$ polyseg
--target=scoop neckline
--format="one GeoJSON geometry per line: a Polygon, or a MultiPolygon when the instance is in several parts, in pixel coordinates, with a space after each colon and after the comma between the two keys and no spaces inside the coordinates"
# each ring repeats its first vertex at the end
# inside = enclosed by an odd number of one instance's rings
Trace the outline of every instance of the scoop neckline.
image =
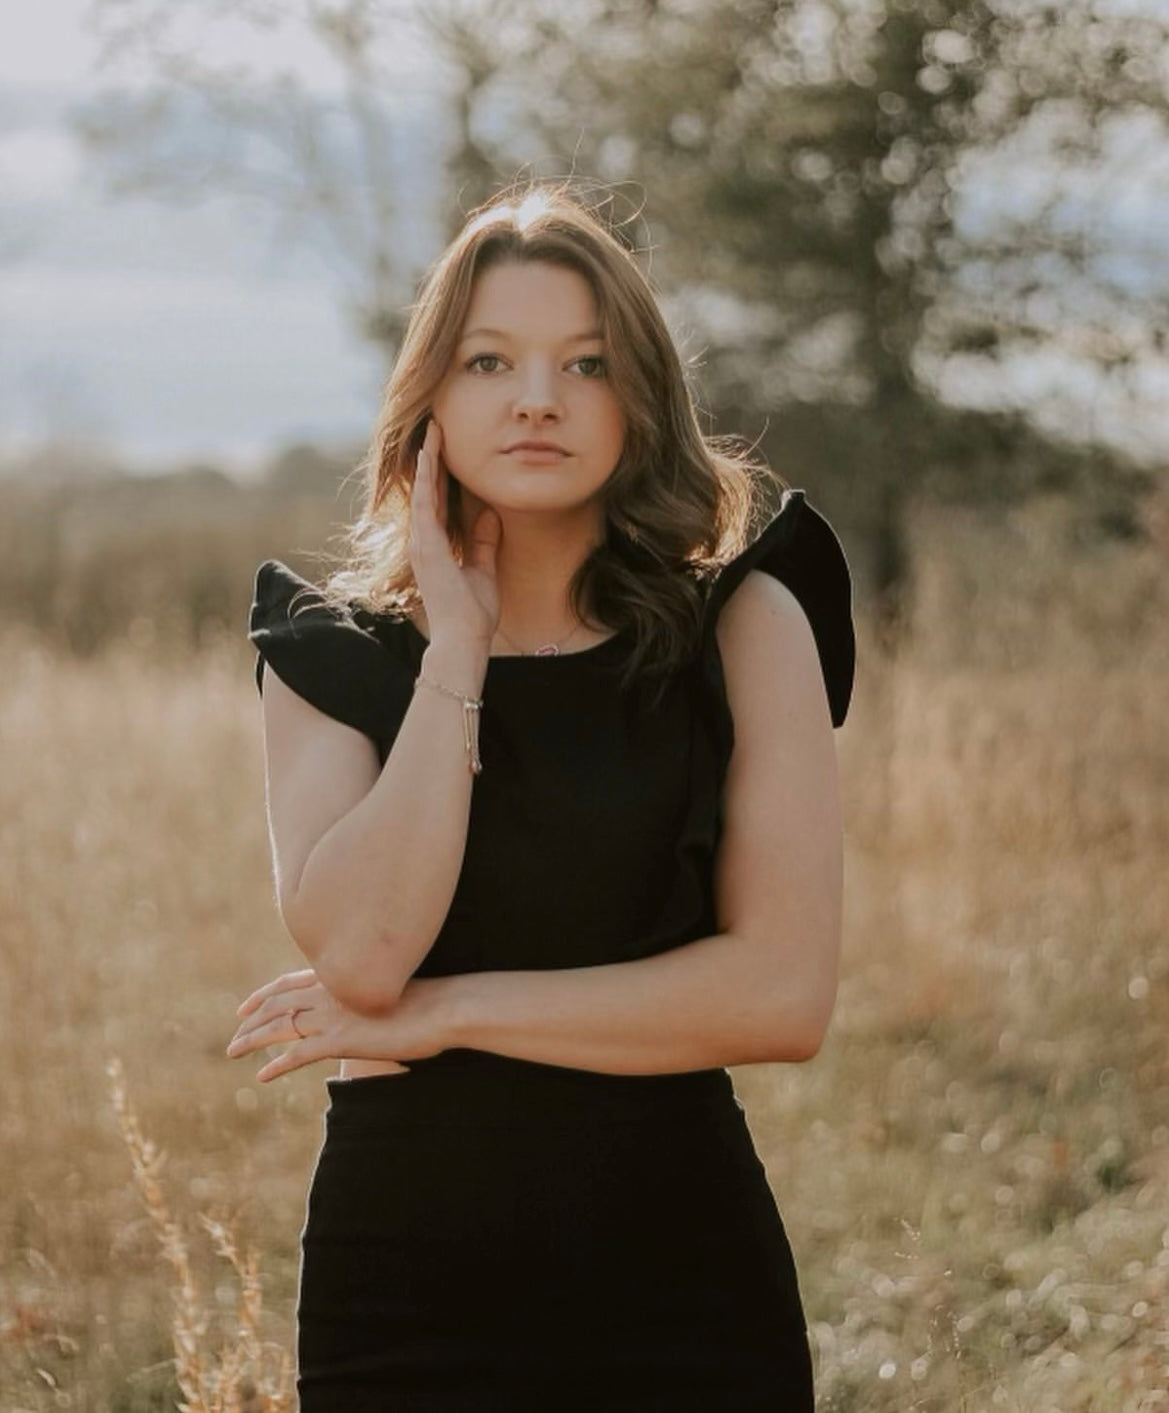
{"type": "MultiPolygon", "coordinates": [[[[563,652],[555,654],[492,654],[487,657],[488,666],[496,663],[543,662],[563,661],[576,658],[589,658],[612,646],[615,642],[624,637],[626,630],[619,628],[603,639],[585,648],[570,652],[563,652]]],[[[430,646],[430,640],[408,616],[403,616],[401,620],[424,648],[430,646]]]]}

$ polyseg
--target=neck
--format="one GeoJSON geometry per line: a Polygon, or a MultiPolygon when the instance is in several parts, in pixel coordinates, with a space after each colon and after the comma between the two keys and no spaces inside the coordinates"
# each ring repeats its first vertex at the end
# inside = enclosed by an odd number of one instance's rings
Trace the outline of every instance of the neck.
{"type": "MultiPolygon", "coordinates": [[[[574,575],[602,536],[597,510],[590,505],[566,513],[499,510],[502,532],[496,556],[496,577],[500,598],[500,624],[507,636],[528,650],[563,638],[579,625],[571,606],[570,587],[574,575]]],[[[472,524],[478,507],[467,515],[472,524]]]]}

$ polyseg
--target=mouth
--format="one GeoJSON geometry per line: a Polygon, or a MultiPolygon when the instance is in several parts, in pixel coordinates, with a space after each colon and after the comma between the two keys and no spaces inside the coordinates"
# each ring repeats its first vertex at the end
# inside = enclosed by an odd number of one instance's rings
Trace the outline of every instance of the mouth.
{"type": "Polygon", "coordinates": [[[516,459],[543,464],[550,464],[561,461],[567,457],[568,453],[557,447],[549,445],[520,444],[509,449],[504,453],[516,459]]]}
{"type": "Polygon", "coordinates": [[[528,439],[526,440],[518,441],[503,449],[507,453],[529,450],[536,451],[553,451],[563,454],[567,454],[566,450],[558,444],[547,440],[537,439],[528,439]]]}

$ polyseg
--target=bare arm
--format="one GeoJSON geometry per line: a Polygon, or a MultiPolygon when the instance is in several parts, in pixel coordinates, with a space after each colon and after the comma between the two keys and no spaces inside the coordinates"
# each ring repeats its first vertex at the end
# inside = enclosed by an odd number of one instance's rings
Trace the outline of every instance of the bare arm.
{"type": "MultiPolygon", "coordinates": [[[[359,1013],[376,1013],[391,1007],[438,934],[450,906],[464,856],[473,778],[464,746],[462,702],[428,687],[417,687],[381,771],[372,739],[307,703],[265,666],[264,729],[268,812],[279,908],[290,934],[335,997],[359,1013]]],[[[467,696],[480,697],[499,606],[494,563],[501,527],[494,512],[480,513],[462,565],[453,558],[446,530],[446,472],[440,460],[440,429],[431,421],[420,455],[411,496],[410,557],[426,608],[432,637],[421,664],[427,677],[467,696]]]]}
{"type": "Polygon", "coordinates": [[[271,1044],[295,1042],[261,1073],[265,1080],[328,1056],[411,1061],[457,1045],[539,1062],[612,1073],[664,1073],[764,1061],[800,1061],[815,1055],[823,1040],[836,996],[842,905],[842,837],[831,721],[814,639],[802,609],[785,587],[755,571],[728,601],[717,625],[736,737],[724,794],[724,828],[715,873],[717,934],[642,960],[574,969],[475,973],[410,981],[393,1013],[359,1022],[339,1014],[309,974],[280,977],[244,1002],[237,1055],[271,1044]],[[293,1004],[303,1006],[300,1041],[287,1015],[293,1004]]]}
{"type": "Polygon", "coordinates": [[[753,1062],[805,1060],[818,1053],[836,997],[842,910],[842,828],[831,720],[814,638],[804,612],[788,588],[754,570],[725,605],[717,626],[736,738],[723,796],[725,824],[715,871],[717,934],[635,962],[563,970],[465,974],[449,979],[450,1043],[541,1062],[616,1073],[657,1073],[753,1062]]]}
{"type": "MultiPolygon", "coordinates": [[[[381,772],[372,740],[308,704],[264,666],[264,731],[269,829],[280,914],[290,934],[328,988],[347,1005],[363,1013],[391,1006],[439,932],[453,896],[463,859],[473,779],[464,748],[461,703],[433,690],[417,689],[381,772]]],[[[487,654],[433,643],[422,657],[427,675],[467,695],[480,696],[487,654]]]]}

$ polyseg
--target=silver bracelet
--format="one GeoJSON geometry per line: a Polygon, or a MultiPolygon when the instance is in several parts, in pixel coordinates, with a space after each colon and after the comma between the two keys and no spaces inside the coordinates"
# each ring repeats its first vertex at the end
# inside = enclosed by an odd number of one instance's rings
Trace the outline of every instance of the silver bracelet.
{"type": "Polygon", "coordinates": [[[482,766],[478,751],[477,732],[478,714],[481,710],[483,704],[482,700],[471,697],[456,691],[426,676],[421,670],[415,680],[415,686],[421,684],[432,688],[461,702],[463,707],[464,744],[469,760],[469,768],[474,775],[482,772],[482,766]]]}

